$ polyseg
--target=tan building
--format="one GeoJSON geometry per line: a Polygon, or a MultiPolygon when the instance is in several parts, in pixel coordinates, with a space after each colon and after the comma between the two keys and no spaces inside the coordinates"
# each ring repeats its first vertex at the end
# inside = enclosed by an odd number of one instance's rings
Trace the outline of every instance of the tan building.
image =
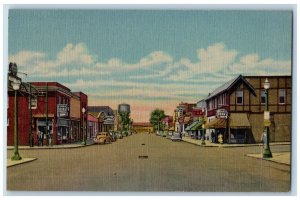
{"type": "Polygon", "coordinates": [[[134,122],[133,125],[133,130],[138,133],[153,133],[153,126],[148,122],[134,122]]]}
{"type": "Polygon", "coordinates": [[[241,75],[229,81],[215,90],[206,98],[207,108],[207,115],[208,119],[207,128],[215,129],[214,135],[222,134],[225,142],[232,143],[249,143],[260,142],[264,127],[264,115],[266,99],[265,90],[263,86],[267,77],[270,83],[268,104],[269,106],[271,125],[270,126],[270,142],[291,141],[291,76],[243,76],[241,75]]]}

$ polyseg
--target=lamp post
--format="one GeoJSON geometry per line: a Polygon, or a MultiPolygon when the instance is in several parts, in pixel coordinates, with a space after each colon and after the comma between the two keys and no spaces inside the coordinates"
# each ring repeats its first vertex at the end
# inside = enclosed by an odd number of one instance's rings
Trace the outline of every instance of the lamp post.
{"type": "Polygon", "coordinates": [[[18,112],[17,97],[17,93],[20,88],[21,82],[21,78],[18,78],[17,76],[15,77],[10,77],[12,88],[13,86],[14,94],[14,154],[11,160],[20,160],[22,159],[20,155],[19,156],[18,147],[18,112]]]}
{"type": "Polygon", "coordinates": [[[86,145],[85,131],[85,123],[84,119],[85,115],[84,117],[86,111],[84,107],[82,108],[83,118],[83,138],[82,145],[86,145]]]}
{"type": "Polygon", "coordinates": [[[266,139],[264,146],[263,157],[264,158],[272,158],[272,155],[269,144],[269,129],[270,123],[268,107],[268,90],[270,87],[270,83],[266,77],[266,79],[264,83],[264,87],[266,96],[265,107],[264,121],[264,125],[265,127],[264,132],[266,139]]]}
{"type": "Polygon", "coordinates": [[[202,140],[201,145],[206,145],[205,140],[205,133],[204,126],[205,128],[204,123],[204,111],[205,111],[203,107],[202,108],[202,114],[203,116],[202,121],[203,119],[202,124],[202,132],[201,130],[202,134],[202,140]]]}

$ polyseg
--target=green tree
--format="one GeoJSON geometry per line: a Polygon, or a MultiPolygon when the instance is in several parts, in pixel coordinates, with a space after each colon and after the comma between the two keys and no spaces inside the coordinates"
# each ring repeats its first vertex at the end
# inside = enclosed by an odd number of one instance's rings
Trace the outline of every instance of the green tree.
{"type": "Polygon", "coordinates": [[[150,117],[150,122],[154,127],[154,129],[159,131],[160,129],[161,131],[162,123],[162,119],[166,116],[164,110],[156,109],[152,111],[150,117]]]}
{"type": "Polygon", "coordinates": [[[130,112],[124,112],[120,113],[122,124],[122,131],[127,131],[128,129],[128,127],[131,121],[130,116],[130,112]]]}

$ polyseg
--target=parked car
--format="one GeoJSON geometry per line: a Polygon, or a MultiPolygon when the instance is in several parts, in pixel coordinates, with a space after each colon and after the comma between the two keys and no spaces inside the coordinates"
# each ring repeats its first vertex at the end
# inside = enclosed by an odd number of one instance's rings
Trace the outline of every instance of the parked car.
{"type": "Polygon", "coordinates": [[[109,133],[111,137],[113,143],[114,142],[117,140],[116,132],[112,131],[109,132],[109,133]]]}
{"type": "Polygon", "coordinates": [[[107,132],[101,132],[99,133],[98,133],[94,139],[94,143],[97,144],[102,144],[111,143],[112,141],[112,139],[109,133],[107,132]]]}
{"type": "Polygon", "coordinates": [[[181,141],[182,139],[180,133],[176,132],[174,132],[172,137],[171,138],[172,141],[181,141]]]}
{"type": "Polygon", "coordinates": [[[116,135],[117,139],[122,139],[123,137],[123,136],[120,132],[116,132],[116,135]]]}

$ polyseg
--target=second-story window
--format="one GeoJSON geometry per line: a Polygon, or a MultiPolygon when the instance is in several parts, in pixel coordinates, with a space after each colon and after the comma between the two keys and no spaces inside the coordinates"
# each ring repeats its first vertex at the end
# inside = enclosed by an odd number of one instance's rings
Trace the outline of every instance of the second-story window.
{"type": "Polygon", "coordinates": [[[261,93],[261,104],[265,104],[266,102],[266,95],[265,90],[262,90],[261,93]]]}
{"type": "Polygon", "coordinates": [[[243,91],[236,91],[236,104],[240,105],[243,104],[243,91]]]}
{"type": "Polygon", "coordinates": [[[284,89],[280,89],[279,92],[279,104],[285,104],[286,102],[286,90],[284,89]]]}

